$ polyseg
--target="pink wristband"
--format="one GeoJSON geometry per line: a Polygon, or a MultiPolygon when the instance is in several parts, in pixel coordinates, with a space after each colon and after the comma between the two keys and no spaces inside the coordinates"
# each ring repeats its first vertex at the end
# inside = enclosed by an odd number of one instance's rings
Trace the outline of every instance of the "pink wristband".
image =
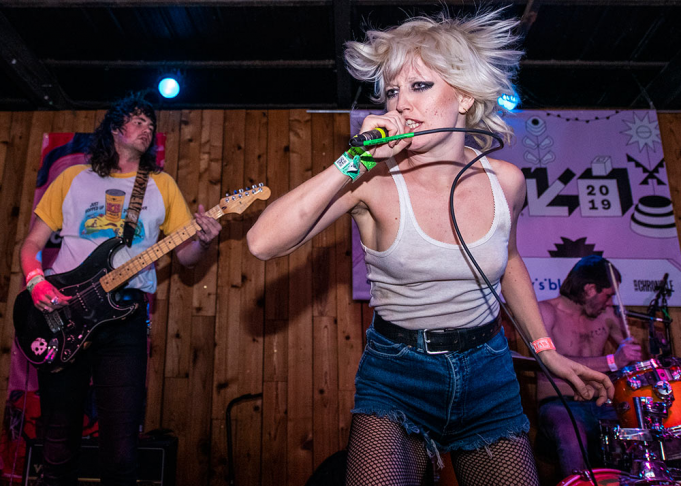
{"type": "Polygon", "coordinates": [[[610,354],[606,356],[607,361],[609,369],[614,372],[618,370],[618,367],[615,361],[614,354],[610,354]]]}
{"type": "Polygon", "coordinates": [[[541,338],[534,341],[531,344],[535,352],[535,353],[539,353],[543,351],[550,350],[556,350],[555,345],[550,337],[544,337],[546,338],[541,338]]]}

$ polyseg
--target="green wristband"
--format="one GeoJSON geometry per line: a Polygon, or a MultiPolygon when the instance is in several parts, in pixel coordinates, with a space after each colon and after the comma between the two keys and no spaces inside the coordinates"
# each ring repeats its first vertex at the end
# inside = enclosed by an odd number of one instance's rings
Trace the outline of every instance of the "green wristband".
{"type": "Polygon", "coordinates": [[[359,155],[353,155],[348,153],[350,152],[345,152],[333,163],[340,171],[344,175],[350,177],[353,181],[356,180],[359,175],[360,157],[359,155]]]}
{"type": "Polygon", "coordinates": [[[377,165],[370,153],[364,150],[360,147],[353,147],[341,155],[334,163],[341,173],[349,177],[354,181],[360,176],[360,164],[364,165],[369,170],[370,170],[377,165]]]}
{"type": "Polygon", "coordinates": [[[352,153],[360,156],[360,162],[365,166],[368,171],[374,168],[377,164],[370,153],[366,151],[361,147],[351,147],[348,152],[352,153]]]}

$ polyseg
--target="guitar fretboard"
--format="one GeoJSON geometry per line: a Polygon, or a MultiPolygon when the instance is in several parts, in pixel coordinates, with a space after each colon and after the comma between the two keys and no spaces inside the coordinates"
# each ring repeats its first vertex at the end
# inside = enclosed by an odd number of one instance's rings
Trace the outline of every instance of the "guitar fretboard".
{"type": "MultiPolygon", "coordinates": [[[[142,270],[162,257],[196,234],[201,228],[195,219],[189,223],[164,238],[155,244],[126,262],[100,279],[101,286],[107,293],[123,284],[129,280],[142,270]]],[[[219,205],[217,205],[205,213],[216,220],[224,215],[219,205]]]]}
{"type": "MultiPolygon", "coordinates": [[[[195,235],[201,228],[195,219],[174,232],[104,276],[99,281],[104,291],[109,292],[124,284],[138,273],[187,240],[195,235]]],[[[206,215],[216,220],[228,213],[240,213],[257,200],[267,200],[271,193],[269,188],[261,184],[246,191],[240,190],[233,195],[226,198],[221,201],[224,205],[217,205],[206,212],[206,215]]]]}

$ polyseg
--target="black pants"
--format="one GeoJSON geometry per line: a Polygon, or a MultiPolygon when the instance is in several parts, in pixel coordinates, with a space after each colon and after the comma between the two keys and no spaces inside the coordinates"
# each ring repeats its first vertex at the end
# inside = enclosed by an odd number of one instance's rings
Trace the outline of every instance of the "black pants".
{"type": "Polygon", "coordinates": [[[72,365],[57,373],[38,372],[44,447],[43,484],[47,486],[77,486],[77,465],[82,433],[85,402],[91,378],[94,387],[96,406],[99,419],[99,447],[102,484],[106,486],[128,486],[136,483],[138,437],[144,407],[147,352],[147,318],[146,309],[144,305],[128,320],[103,324],[94,331],[92,345],[87,349],[83,350],[72,365]]]}

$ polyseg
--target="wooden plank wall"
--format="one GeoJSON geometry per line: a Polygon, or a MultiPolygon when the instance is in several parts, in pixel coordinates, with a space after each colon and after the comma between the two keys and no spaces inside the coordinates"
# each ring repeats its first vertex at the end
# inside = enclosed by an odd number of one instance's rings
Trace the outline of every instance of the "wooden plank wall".
{"type": "MultiPolygon", "coordinates": [[[[159,288],[153,305],[146,429],[170,428],[179,436],[178,485],[226,485],[228,472],[226,409],[238,397],[258,395],[236,403],[231,410],[235,478],[238,485],[303,485],[321,461],[347,444],[354,388],[354,376],[363,346],[363,332],[372,317],[367,305],[351,299],[351,248],[349,216],[343,218],[288,257],[262,263],[249,254],[244,236],[267,203],[258,201],[242,215],[226,215],[219,243],[199,266],[186,270],[168,255],[158,263],[159,288]]],[[[262,182],[272,188],[272,200],[329,166],[347,144],[349,125],[347,114],[311,114],[304,110],[244,111],[193,110],[160,112],[158,129],[167,134],[166,170],[175,177],[191,208],[215,206],[223,193],[262,182]]],[[[3,223],[0,244],[0,396],[6,397],[12,338],[11,305],[22,284],[17,251],[29,224],[42,137],[45,132],[93,131],[104,112],[60,112],[0,112],[0,217],[3,223]]],[[[676,212],[681,215],[681,115],[660,114],[660,123],[676,212]]],[[[521,376],[528,415],[533,418],[533,378],[521,376]]],[[[681,350],[681,333],[675,333],[676,350],[681,350]]],[[[645,329],[636,326],[635,335],[645,338],[645,329]]],[[[676,322],[681,321],[680,309],[673,309],[676,322]]],[[[521,343],[514,346],[523,353],[521,343]]]]}

